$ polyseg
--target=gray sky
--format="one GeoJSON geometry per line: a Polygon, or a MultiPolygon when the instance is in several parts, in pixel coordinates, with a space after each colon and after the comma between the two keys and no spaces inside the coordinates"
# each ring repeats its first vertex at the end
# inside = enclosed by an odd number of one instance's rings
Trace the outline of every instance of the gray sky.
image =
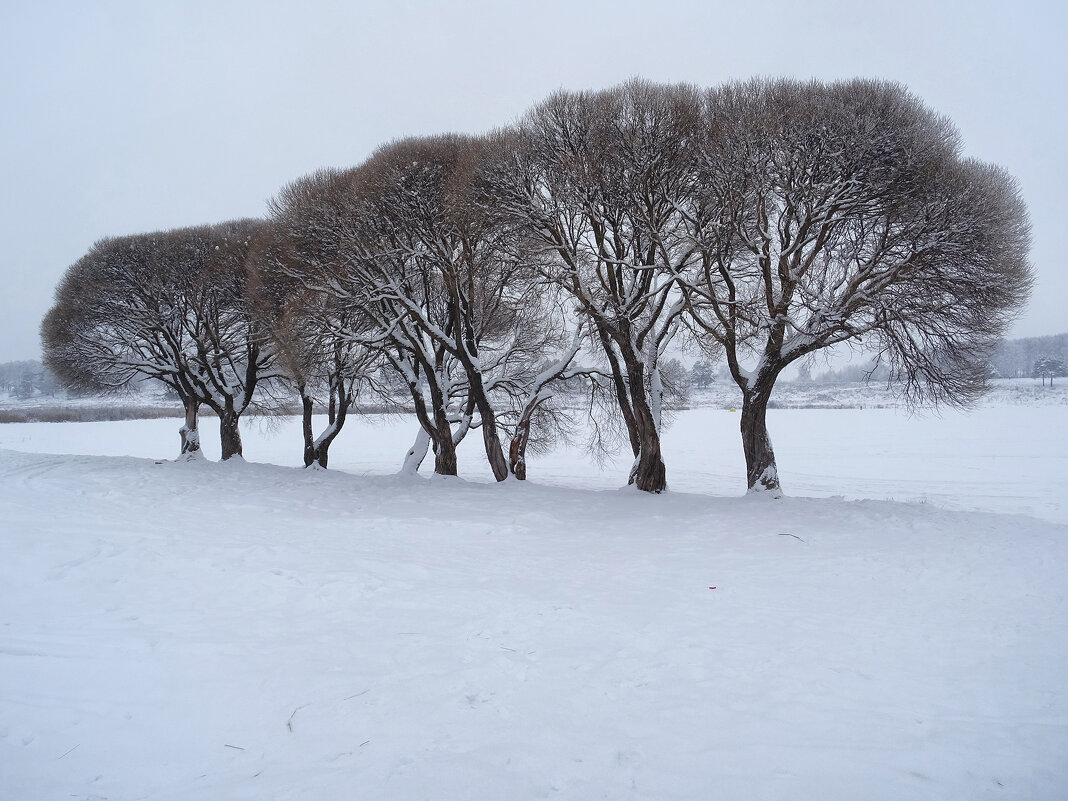
{"type": "Polygon", "coordinates": [[[0,361],[39,357],[38,326],[63,271],[99,238],[263,214],[266,200],[287,182],[320,167],[357,165],[378,145],[396,137],[451,131],[477,132],[510,122],[554,89],[604,88],[632,76],[705,85],[757,75],[833,78],[880,77],[899,81],[960,126],[968,155],[1000,164],[1018,178],[1032,215],[1037,286],[1031,303],[1012,334],[1026,336],[1066,332],[1068,210],[1062,185],[1068,177],[1067,14],[1064,1],[863,3],[852,0],[681,2],[405,2],[69,2],[0,0],[0,361]]]}

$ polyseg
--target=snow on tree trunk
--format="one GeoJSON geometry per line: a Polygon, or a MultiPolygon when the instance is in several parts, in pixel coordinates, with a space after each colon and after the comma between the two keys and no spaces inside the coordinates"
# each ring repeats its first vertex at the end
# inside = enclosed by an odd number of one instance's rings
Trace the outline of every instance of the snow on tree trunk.
{"type": "Polygon", "coordinates": [[[529,415],[525,415],[517,425],[515,435],[511,441],[509,451],[509,470],[517,480],[526,480],[526,450],[530,435],[531,420],[529,415]]]}
{"type": "Polygon", "coordinates": [[[343,427],[347,418],[347,413],[351,403],[350,397],[346,393],[340,392],[336,400],[335,411],[331,416],[331,422],[314,443],[314,455],[316,462],[320,468],[325,470],[328,466],[330,446],[343,427]]]}
{"type": "Polygon", "coordinates": [[[180,458],[189,459],[202,457],[198,427],[198,418],[199,404],[194,401],[188,401],[185,405],[185,421],[179,431],[181,438],[181,447],[180,458]]]}
{"type": "Polygon", "coordinates": [[[415,441],[405,455],[403,463],[399,473],[412,475],[416,474],[428,451],[431,440],[429,435],[424,428],[420,427],[417,433],[415,441]]]}
{"type": "Polygon", "coordinates": [[[653,422],[657,432],[662,431],[663,403],[664,390],[661,376],[658,365],[654,363],[649,367],[648,371],[650,378],[650,387],[649,392],[653,422]]]}

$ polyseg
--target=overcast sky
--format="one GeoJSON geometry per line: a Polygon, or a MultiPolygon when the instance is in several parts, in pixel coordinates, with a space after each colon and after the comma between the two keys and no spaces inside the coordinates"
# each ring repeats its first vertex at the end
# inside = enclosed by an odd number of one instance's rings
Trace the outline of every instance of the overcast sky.
{"type": "Polygon", "coordinates": [[[825,78],[880,77],[901,82],[960,127],[968,155],[1000,164],[1018,178],[1032,215],[1037,287],[1013,335],[1051,334],[1068,330],[1068,227],[1064,185],[1068,174],[1067,4],[1059,2],[839,2],[832,0],[741,2],[528,2],[524,3],[406,2],[69,2],[0,0],[0,362],[39,357],[38,327],[62,272],[99,238],[263,214],[267,200],[286,182],[320,167],[357,165],[380,143],[408,135],[454,131],[477,132],[510,122],[554,89],[604,88],[636,75],[657,81],[711,84],[759,75],[825,78]]]}

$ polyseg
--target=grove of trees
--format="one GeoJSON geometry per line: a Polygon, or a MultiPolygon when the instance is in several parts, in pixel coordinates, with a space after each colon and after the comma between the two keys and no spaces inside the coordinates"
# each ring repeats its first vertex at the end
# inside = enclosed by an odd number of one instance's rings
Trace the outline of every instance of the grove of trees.
{"type": "Polygon", "coordinates": [[[831,83],[760,79],[708,89],[633,81],[602,92],[556,92],[511,127],[483,136],[442,135],[393,141],[354,169],[320,171],[290,183],[271,202],[268,218],[102,240],[68,270],[42,327],[46,362],[68,385],[116,388],[144,376],[171,386],[186,406],[182,452],[196,454],[198,410],[205,405],[219,416],[224,458],[241,454],[239,419],[247,409],[297,396],[304,412],[304,464],[327,466],[329,448],[359,392],[406,402],[420,425],[404,469],[415,470],[431,449],[437,474],[457,473],[456,444],[476,428],[496,480],[526,476],[526,449],[546,447],[588,417],[597,443],[617,432],[629,442],[634,458],[628,481],[642,491],[661,492],[668,484],[660,436],[680,365],[664,356],[673,342],[698,350],[705,365],[694,377],[711,382],[710,360],[722,357],[743,396],[740,430],[750,492],[782,493],[765,413],[783,369],[821,349],[847,342],[874,349],[892,382],[912,401],[967,405],[982,393],[993,349],[1030,290],[1029,223],[1016,183],[1001,169],[963,157],[956,128],[897,84],[868,80],[831,83]],[[315,437],[311,417],[317,403],[329,408],[328,428],[315,437]]]}
{"type": "Polygon", "coordinates": [[[238,420],[254,401],[260,382],[281,376],[271,368],[277,357],[254,310],[250,287],[252,244],[265,227],[263,221],[241,220],[218,225],[103,239],[68,270],[56,291],[56,301],[42,322],[42,340],[46,364],[69,386],[85,389],[119,388],[140,377],[154,378],[177,392],[185,408],[185,423],[181,430],[183,454],[199,452],[198,412],[205,404],[219,417],[223,459],[242,453],[238,420]]]}
{"type": "Polygon", "coordinates": [[[1033,368],[1033,376],[1041,379],[1044,385],[1047,377],[1052,388],[1054,378],[1068,376],[1068,364],[1063,360],[1057,357],[1047,356],[1036,361],[1033,368]]]}
{"type": "Polygon", "coordinates": [[[1050,336],[1021,338],[1000,342],[990,360],[991,376],[998,378],[1011,378],[1032,377],[1036,363],[1045,359],[1054,358],[1068,363],[1068,332],[1050,336]]]}
{"type": "Polygon", "coordinates": [[[38,361],[32,360],[24,360],[0,363],[0,394],[7,394],[18,399],[26,399],[38,396],[55,396],[57,392],[62,392],[61,384],[54,374],[38,361]]]}

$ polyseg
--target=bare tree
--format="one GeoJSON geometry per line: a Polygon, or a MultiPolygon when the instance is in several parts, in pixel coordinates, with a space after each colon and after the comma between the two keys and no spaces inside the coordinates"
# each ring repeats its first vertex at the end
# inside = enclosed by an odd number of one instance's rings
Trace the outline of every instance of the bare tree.
{"type": "Polygon", "coordinates": [[[833,83],[758,80],[709,91],[699,184],[705,196],[691,216],[701,260],[682,280],[688,303],[688,321],[698,335],[723,347],[731,375],[743,393],[741,429],[749,490],[782,494],[765,412],[779,374],[786,366],[818,350],[846,341],[874,347],[910,400],[967,404],[983,390],[988,354],[1028,294],[1031,282],[1028,217],[1013,180],[1000,169],[962,158],[957,130],[898,85],[866,80],[833,83]]]}
{"type": "Polygon", "coordinates": [[[497,404],[517,395],[515,365],[528,359],[536,338],[519,322],[535,300],[534,271],[516,252],[509,227],[475,189],[487,159],[503,157],[497,140],[445,135],[427,139],[407,139],[382,148],[360,167],[344,172],[321,172],[287,186],[273,205],[275,220],[286,230],[296,255],[289,270],[303,286],[335,297],[341,306],[356,312],[364,327],[347,332],[352,339],[374,350],[403,377],[423,433],[406,460],[407,470],[417,466],[428,444],[434,445],[436,473],[456,474],[456,445],[473,426],[481,429],[488,460],[496,478],[503,481],[509,472],[501,441],[497,404]]]}
{"type": "Polygon", "coordinates": [[[1059,358],[1051,356],[1046,356],[1036,361],[1033,366],[1032,376],[1041,378],[1043,386],[1045,385],[1045,379],[1049,378],[1051,388],[1053,385],[1054,378],[1068,376],[1068,366],[1065,361],[1059,358]]]}
{"type": "Polygon", "coordinates": [[[290,263],[295,257],[290,243],[276,225],[271,225],[257,240],[256,251],[251,261],[253,267],[251,289],[256,318],[266,331],[276,358],[276,368],[296,391],[302,410],[303,457],[305,466],[328,467],[330,446],[341,431],[362,387],[374,384],[373,375],[380,365],[377,353],[351,336],[352,331],[361,330],[358,309],[344,308],[332,294],[309,290],[304,283],[293,278],[300,268],[293,269],[290,263]],[[326,407],[327,425],[317,436],[314,431],[313,418],[317,405],[326,407]]]}
{"type": "Polygon", "coordinates": [[[263,384],[282,376],[274,367],[275,355],[266,332],[255,316],[248,288],[255,238],[264,232],[263,220],[244,219],[208,226],[176,230],[172,234],[180,245],[202,255],[202,259],[192,264],[185,286],[185,312],[181,318],[182,342],[178,380],[186,394],[215,411],[220,423],[221,459],[226,460],[243,453],[238,421],[252,404],[263,384]]]}
{"type": "Polygon", "coordinates": [[[310,290],[334,298],[343,309],[350,309],[367,323],[356,330],[345,330],[344,336],[371,349],[403,377],[423,433],[405,460],[405,470],[415,470],[432,442],[435,452],[435,473],[456,475],[456,445],[470,428],[473,410],[458,378],[458,365],[441,337],[434,336],[449,323],[442,279],[417,256],[383,209],[389,209],[390,170],[381,162],[345,171],[322,171],[290,183],[272,203],[272,216],[284,231],[293,256],[286,267],[292,278],[310,290]]]}
{"type": "Polygon", "coordinates": [[[595,93],[557,93],[531,111],[521,123],[513,170],[498,177],[499,208],[527,227],[544,277],[568,292],[579,310],[588,318],[591,340],[603,351],[635,459],[629,479],[640,490],[660,493],[667,485],[660,444],[663,398],[659,360],[679,328],[683,305],[676,281],[695,257],[694,239],[685,235],[688,220],[683,210],[693,205],[694,146],[701,119],[698,92],[686,86],[662,87],[634,80],[616,89],[595,93]]]}
{"type": "Polygon", "coordinates": [[[576,415],[584,412],[592,416],[595,411],[593,404],[576,404],[573,398],[561,397],[562,392],[577,381],[594,383],[609,378],[603,369],[590,364],[584,349],[588,341],[585,320],[569,320],[568,308],[561,304],[553,286],[538,285],[519,313],[505,357],[497,360],[487,385],[494,396],[502,396],[498,404],[504,411],[501,417],[511,437],[508,450],[508,470],[518,481],[527,479],[527,451],[542,453],[561,441],[569,441],[578,427],[576,415]]]}
{"type": "Polygon", "coordinates": [[[505,248],[505,230],[492,210],[474,202],[472,183],[485,160],[495,153],[489,140],[452,136],[402,141],[380,151],[368,166],[375,171],[377,185],[386,191],[378,197],[379,213],[392,228],[391,244],[440,282],[445,306],[443,326],[424,318],[420,324],[426,336],[437,338],[462,369],[470,405],[478,412],[487,458],[496,479],[501,482],[509,473],[499,435],[497,416],[487,383],[494,362],[506,357],[515,340],[517,316],[530,286],[528,265],[505,248]]]}
{"type": "Polygon", "coordinates": [[[186,325],[193,313],[192,280],[207,257],[207,242],[168,231],[102,240],[68,269],[57,289],[55,303],[41,324],[45,362],[71,388],[95,391],[116,391],[139,379],[156,379],[177,392],[183,403],[186,418],[180,432],[182,456],[199,455],[198,412],[201,400],[191,387],[193,382],[185,355],[190,343],[186,325]]]}

